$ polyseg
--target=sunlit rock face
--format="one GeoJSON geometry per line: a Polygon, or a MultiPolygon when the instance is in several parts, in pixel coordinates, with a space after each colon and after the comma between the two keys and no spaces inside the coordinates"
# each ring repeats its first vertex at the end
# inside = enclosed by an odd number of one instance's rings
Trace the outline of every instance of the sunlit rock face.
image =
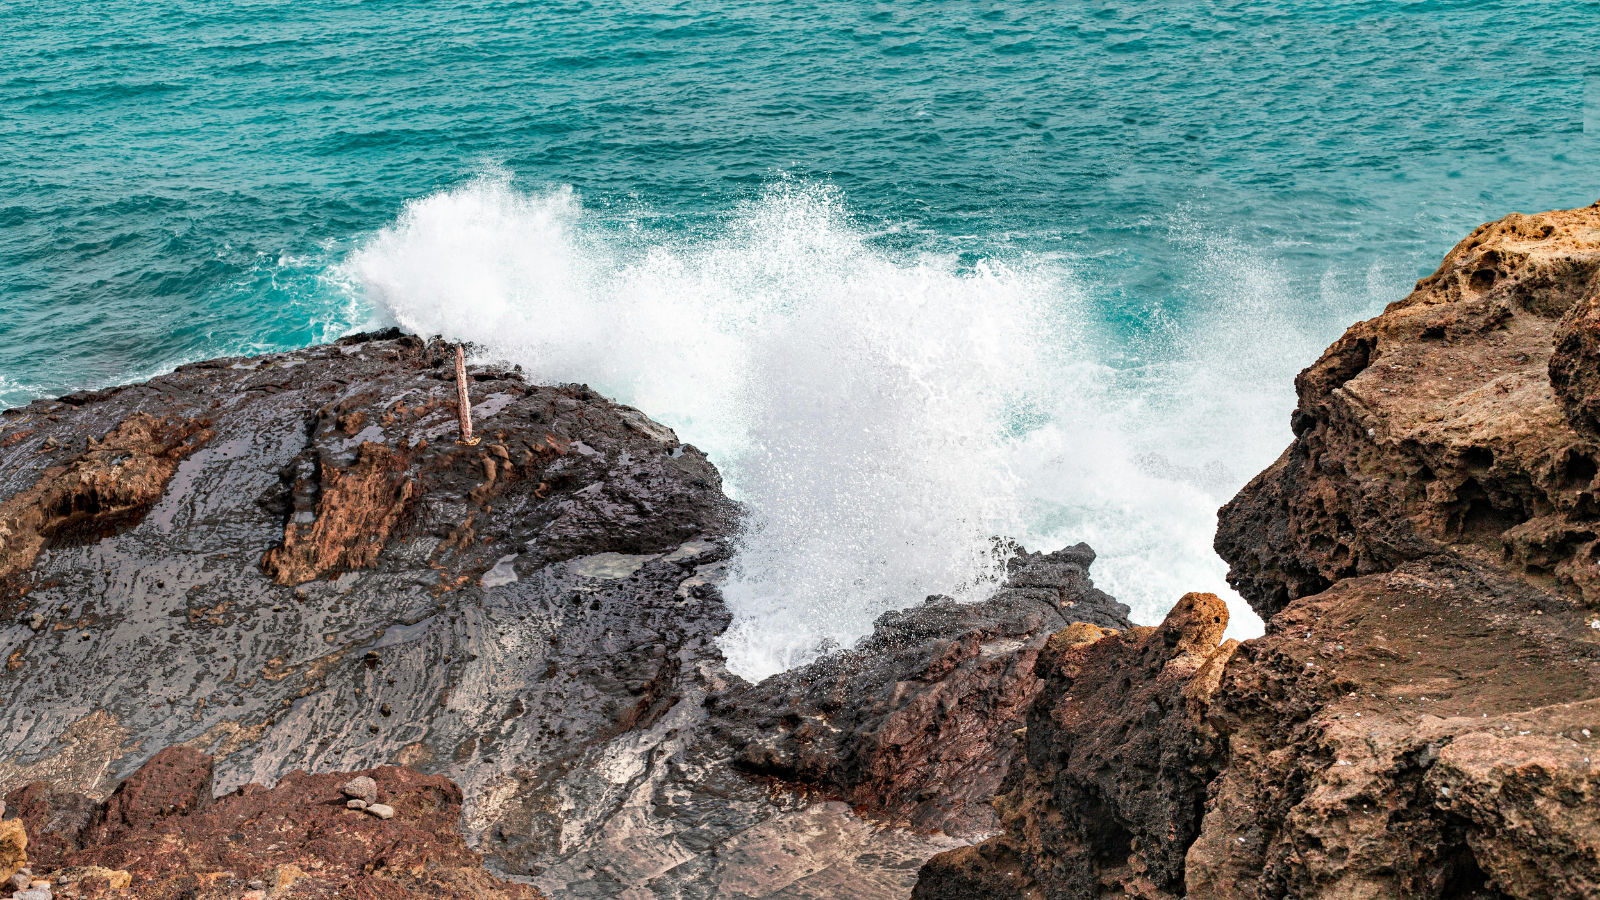
{"type": "Polygon", "coordinates": [[[1600,211],[1597,207],[1507,218],[1474,231],[1411,295],[1351,329],[1299,377],[1294,443],[1220,512],[1217,542],[1234,586],[1268,622],[1266,636],[1210,651],[1211,633],[1197,643],[1202,663],[1173,683],[1174,669],[1122,649],[1131,637],[1067,631],[1051,640],[1083,642],[1063,659],[1104,658],[1087,685],[1082,662],[1038,664],[1045,687],[1029,718],[1029,752],[999,802],[1006,831],[989,842],[936,857],[923,870],[916,897],[1586,897],[1600,891],[1600,837],[1591,808],[1600,791],[1600,567],[1600,455],[1595,416],[1600,365],[1593,325],[1600,300],[1600,211]],[[1131,723],[1124,708],[1054,719],[1051,697],[1073,696],[1072,710],[1104,692],[1108,683],[1132,697],[1168,695],[1131,723]],[[1172,805],[1167,831],[1144,827],[1126,793],[1152,781],[1193,803],[1172,805]],[[1185,765],[1162,770],[1128,751],[1144,744],[1185,765]],[[1122,793],[1082,789],[1096,771],[1111,772],[1122,793]]]}

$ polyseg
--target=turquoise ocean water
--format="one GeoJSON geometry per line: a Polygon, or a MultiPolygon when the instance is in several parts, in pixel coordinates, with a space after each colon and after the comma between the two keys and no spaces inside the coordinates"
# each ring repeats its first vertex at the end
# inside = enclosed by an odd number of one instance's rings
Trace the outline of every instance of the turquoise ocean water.
{"type": "Polygon", "coordinates": [[[50,2],[0,4],[0,403],[142,377],[203,357],[295,348],[389,321],[472,341],[548,380],[584,380],[640,406],[710,451],[756,514],[729,592],[739,616],[728,652],[748,672],[770,671],[860,633],[876,612],[934,592],[992,583],[987,534],[1018,534],[1035,546],[1087,537],[1102,553],[1098,578],[1150,620],[1186,588],[1226,590],[1208,547],[1214,509],[1288,442],[1289,378],[1348,324],[1397,298],[1472,226],[1510,211],[1576,206],[1600,200],[1600,134],[1585,132],[1585,84],[1600,85],[1600,2],[828,3],[50,2]]]}

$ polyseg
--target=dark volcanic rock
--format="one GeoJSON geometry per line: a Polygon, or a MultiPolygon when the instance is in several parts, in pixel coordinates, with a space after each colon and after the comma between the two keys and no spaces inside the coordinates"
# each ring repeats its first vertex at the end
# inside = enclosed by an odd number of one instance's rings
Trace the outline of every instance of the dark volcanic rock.
{"type": "Polygon", "coordinates": [[[1190,594],[1183,598],[1159,627],[1136,627],[1117,633],[1083,623],[1052,634],[1035,663],[1043,688],[1027,719],[1025,754],[1009,791],[995,802],[1004,819],[1005,833],[983,844],[954,851],[929,861],[914,895],[921,900],[996,899],[1017,897],[1090,898],[1105,896],[1174,897],[1184,896],[1184,855],[1200,828],[1200,815],[1221,743],[1206,722],[1208,704],[1236,642],[1218,644],[1227,622],[1226,604],[1212,594],[1190,594]]]}
{"type": "MultiPolygon", "coordinates": [[[[159,747],[182,743],[215,754],[217,789],[273,780],[292,769],[349,770],[397,760],[449,775],[467,787],[470,831],[478,836],[510,814],[490,785],[558,779],[582,751],[661,715],[678,700],[674,686],[683,653],[705,658],[726,614],[715,597],[679,588],[722,555],[732,509],[705,457],[631,409],[609,404],[583,387],[536,387],[495,369],[473,371],[480,445],[456,445],[453,377],[444,356],[412,337],[389,334],[290,354],[191,365],[151,382],[9,410],[0,421],[0,489],[9,522],[38,522],[40,553],[5,581],[0,649],[13,663],[0,678],[0,789],[41,779],[97,796],[159,747]]],[[[534,839],[526,821],[491,850],[505,854],[534,839]]]]}
{"type": "MultiPolygon", "coordinates": [[[[493,866],[561,897],[905,897],[922,860],[961,841],[945,833],[982,828],[1029,682],[1028,661],[1043,632],[1080,616],[1119,622],[1123,611],[1087,585],[1087,551],[1028,558],[1002,602],[962,609],[939,603],[885,621],[888,631],[840,666],[862,672],[862,740],[812,747],[790,786],[751,771],[748,740],[733,746],[706,698],[733,710],[744,692],[790,709],[825,703],[801,680],[753,689],[727,674],[715,642],[730,621],[718,590],[736,514],[707,459],[663,427],[580,386],[536,387],[495,366],[470,370],[479,445],[458,445],[450,347],[391,332],[292,353],[201,363],[141,384],[35,403],[0,415],[0,557],[8,567],[0,578],[0,789],[38,826],[41,851],[87,866],[107,847],[137,848],[141,836],[246,810],[248,798],[202,803],[250,784],[312,786],[293,772],[347,773],[396,764],[461,785],[460,829],[493,866]],[[166,746],[169,750],[105,801],[112,788],[166,746]],[[943,801],[938,780],[962,782],[943,801]]],[[[329,823],[381,824],[340,804],[329,823]]],[[[194,845],[189,865],[225,865],[194,845]]],[[[263,866],[293,862],[257,845],[263,866]]]]}
{"type": "Polygon", "coordinates": [[[196,900],[233,900],[257,885],[273,898],[484,898],[488,900],[538,900],[542,895],[530,886],[503,881],[489,874],[459,833],[462,793],[449,779],[391,766],[368,772],[397,814],[387,821],[345,808],[338,789],[350,773],[314,775],[291,771],[271,790],[252,783],[213,801],[211,794],[211,759],[188,748],[171,748],[156,755],[118,788],[104,805],[80,796],[71,808],[91,807],[90,822],[73,833],[71,824],[34,804],[19,816],[30,831],[34,874],[52,879],[59,897],[192,898],[196,900]],[[49,838],[43,851],[37,836],[49,838]]]}
{"type": "Polygon", "coordinates": [[[1094,588],[1086,574],[1094,553],[1083,545],[1049,554],[1022,554],[1012,559],[1007,584],[986,602],[967,605],[936,596],[917,609],[886,613],[859,646],[719,698],[715,710],[745,769],[828,789],[852,802],[923,830],[939,829],[958,836],[980,836],[994,831],[996,820],[990,802],[1008,772],[1025,712],[1040,689],[1033,662],[1049,634],[1075,621],[1117,628],[1128,628],[1127,608],[1094,588]]]}
{"type": "MultiPolygon", "coordinates": [[[[924,868],[917,896],[1187,896],[1193,898],[1345,897],[1495,898],[1600,896],[1600,363],[1593,332],[1600,272],[1600,208],[1517,216],[1478,229],[1452,251],[1438,271],[1380,317],[1354,326],[1297,380],[1296,438],[1284,454],[1220,512],[1217,550],[1231,563],[1230,580],[1267,622],[1267,635],[1243,642],[1213,681],[1214,668],[1196,669],[1185,697],[1210,696],[1202,715],[1192,705],[1151,704],[1143,721],[1119,721],[1113,714],[1097,718],[1115,735],[1060,744],[1062,735],[1090,735],[1097,717],[1074,717],[1076,730],[1053,732],[1054,753],[1037,753],[1035,719],[1061,706],[1048,685],[1031,721],[1022,783],[998,803],[1007,830],[999,840],[937,857],[924,868]],[[1118,838],[1127,808],[1118,800],[1098,808],[1059,788],[1104,772],[1137,787],[1148,782],[1149,756],[1128,757],[1122,747],[1150,742],[1184,748],[1188,788],[1171,793],[1171,831],[1125,829],[1127,837],[1088,846],[1094,879],[1084,877],[1084,835],[1118,838]]],[[[1125,661],[1099,670],[1098,684],[1126,679],[1131,697],[1159,687],[1147,666],[1125,661]]],[[[1078,703],[1086,702],[1081,678],[1070,682],[1078,703]]]]}

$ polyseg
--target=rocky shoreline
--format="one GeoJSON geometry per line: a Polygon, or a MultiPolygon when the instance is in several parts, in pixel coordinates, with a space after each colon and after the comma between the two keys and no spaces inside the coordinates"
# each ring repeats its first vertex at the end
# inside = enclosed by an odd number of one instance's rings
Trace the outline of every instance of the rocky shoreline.
{"type": "Polygon", "coordinates": [[[1235,587],[1268,624],[1261,639],[1221,642],[1227,608],[1213,595],[1188,594],[1159,627],[1133,627],[1123,606],[1093,587],[1089,547],[1015,554],[1005,588],[973,606],[939,598],[884,618],[857,647],[753,686],[728,673],[715,643],[729,620],[717,589],[740,517],[705,456],[644,415],[575,385],[539,387],[494,366],[470,370],[478,445],[458,445],[451,348],[392,331],[274,356],[207,361],[140,384],[42,401],[0,414],[0,760],[0,872],[25,896],[238,898],[423,897],[1077,898],[1082,897],[1552,897],[1600,895],[1600,772],[1588,745],[1600,735],[1600,398],[1600,205],[1582,210],[1512,217],[1474,231],[1412,295],[1353,328],[1298,378],[1293,445],[1222,510],[1217,541],[1235,587]],[[357,776],[374,779],[374,797],[341,792],[357,776]]]}
{"type": "Polygon", "coordinates": [[[1139,629],[1040,660],[1045,689],[1029,717],[1026,761],[999,805],[1006,822],[1002,836],[929,862],[916,897],[1586,897],[1600,894],[1600,617],[1595,590],[1600,531],[1593,385],[1600,370],[1600,210],[1508,216],[1474,231],[1406,298],[1350,330],[1298,378],[1293,445],[1222,510],[1216,549],[1231,564],[1230,581],[1268,624],[1265,637],[1218,647],[1220,607],[1201,597],[1179,605],[1158,630],[1138,639],[1139,629]]]}

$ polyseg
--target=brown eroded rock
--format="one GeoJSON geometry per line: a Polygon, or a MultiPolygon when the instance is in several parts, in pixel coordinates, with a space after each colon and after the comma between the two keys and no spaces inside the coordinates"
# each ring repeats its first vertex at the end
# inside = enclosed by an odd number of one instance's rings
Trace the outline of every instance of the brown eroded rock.
{"type": "Polygon", "coordinates": [[[286,524],[282,545],[268,551],[261,564],[278,584],[296,584],[316,579],[331,571],[370,567],[384,547],[385,541],[416,491],[413,482],[406,476],[407,462],[401,454],[382,444],[362,442],[351,465],[342,468],[326,460],[318,460],[316,476],[320,490],[316,495],[314,509],[302,509],[307,487],[298,482],[294,491],[295,513],[286,524]]]}
{"type": "MultiPolygon", "coordinates": [[[[1600,449],[1594,424],[1596,281],[1600,268],[1599,206],[1506,219],[1475,230],[1411,296],[1352,328],[1298,378],[1293,445],[1220,512],[1217,549],[1231,565],[1230,581],[1267,621],[1267,635],[1241,644],[1221,668],[1188,682],[1205,707],[1145,704],[1145,719],[1119,718],[1115,711],[1051,721],[1045,709],[1070,710],[1046,690],[1030,719],[1028,766],[1003,802],[1004,836],[928,863],[917,897],[1187,896],[1193,898],[1528,898],[1600,896],[1600,832],[1593,806],[1600,784],[1594,744],[1600,725],[1600,449]],[[1145,756],[1118,752],[1122,744],[1182,747],[1186,789],[1159,794],[1171,816],[1167,833],[1129,828],[1124,795],[1086,805],[1080,785],[1132,785],[1135,798],[1153,771],[1145,756]],[[1037,751],[1047,733],[1058,752],[1037,751]]],[[[1152,681],[1137,659],[1117,658],[1069,684],[1095,698],[1152,681]]],[[[1072,651],[1089,657],[1112,638],[1072,651]]]]}
{"type": "Polygon", "coordinates": [[[210,900],[243,896],[255,881],[273,898],[487,898],[491,900],[534,900],[542,895],[532,888],[492,876],[459,834],[462,794],[451,780],[391,766],[367,771],[398,811],[385,821],[345,807],[340,789],[352,773],[313,775],[293,771],[272,790],[251,784],[210,802],[211,759],[190,749],[179,747],[161,751],[114,792],[85,832],[66,841],[76,848],[35,865],[36,870],[56,880],[60,897],[190,898],[210,900]]]}
{"type": "Polygon", "coordinates": [[[1293,445],[1222,509],[1216,545],[1231,565],[1229,580],[1264,617],[1343,578],[1386,571],[1403,562],[1450,549],[1600,605],[1597,484],[1600,450],[1593,438],[1570,427],[1569,412],[1582,410],[1593,366],[1582,365],[1583,310],[1592,308],[1600,257],[1600,204],[1580,210],[1513,216],[1479,228],[1449,253],[1438,270],[1378,317],[1355,325],[1298,377],[1293,445]],[[1563,334],[1573,347],[1553,355],[1553,343],[1563,334]],[[1566,385],[1559,400],[1552,379],[1566,385]]]}
{"type": "Polygon", "coordinates": [[[19,819],[0,820],[0,883],[3,883],[28,864],[27,850],[28,838],[23,822],[19,819]]]}
{"type": "Polygon", "coordinates": [[[720,696],[713,705],[736,752],[735,762],[747,770],[823,788],[892,821],[972,839],[993,833],[997,824],[990,802],[1004,781],[1019,744],[1017,733],[1043,682],[1035,675],[1035,660],[1051,633],[1074,621],[1125,629],[1127,608],[1093,587],[1087,573],[1095,554],[1082,544],[1052,553],[1020,553],[1012,558],[1007,583],[987,601],[967,605],[936,596],[920,607],[885,614],[858,647],[720,696]]]}
{"type": "Polygon", "coordinates": [[[1221,511],[1217,542],[1236,588],[1269,620],[1267,636],[1247,643],[1230,664],[1211,717],[1228,736],[1228,753],[1188,862],[1189,890],[1195,897],[1589,897],[1600,891],[1600,838],[1587,800],[1600,786],[1590,746],[1600,722],[1600,633],[1592,626],[1600,603],[1600,463],[1590,416],[1594,366],[1588,329],[1600,265],[1599,205],[1579,210],[1510,217],[1475,230],[1411,296],[1351,329],[1299,378],[1294,444],[1221,511]]]}
{"type": "Polygon", "coordinates": [[[1187,864],[1192,897],[1360,896],[1583,896],[1600,886],[1600,843],[1585,796],[1593,796],[1600,770],[1586,762],[1600,710],[1600,674],[1587,624],[1560,612],[1560,600],[1500,573],[1469,564],[1419,560],[1384,574],[1344,580],[1325,592],[1296,602],[1274,619],[1268,636],[1245,643],[1230,665],[1211,715],[1228,737],[1228,756],[1187,864]],[[1562,860],[1558,866],[1541,866],[1541,877],[1589,887],[1589,891],[1547,892],[1516,869],[1532,857],[1562,860]]]}
{"type": "Polygon", "coordinates": [[[935,857],[925,866],[914,896],[920,900],[981,900],[1007,898],[1179,897],[1184,895],[1184,857],[1200,826],[1200,814],[1220,743],[1206,722],[1207,706],[1237,642],[1219,643],[1228,619],[1225,604],[1213,594],[1187,594],[1158,627],[1137,627],[1118,633],[1079,623],[1052,636],[1035,663],[1044,687],[1028,718],[1024,759],[1006,794],[996,800],[1006,831],[983,844],[935,857]]]}
{"type": "Polygon", "coordinates": [[[212,437],[203,419],[158,418],[136,411],[99,440],[89,438],[85,449],[69,461],[44,469],[32,487],[18,492],[0,503],[0,579],[30,568],[40,551],[53,541],[71,540],[80,533],[95,534],[116,529],[136,520],[157,499],[182,460],[212,437]]]}

